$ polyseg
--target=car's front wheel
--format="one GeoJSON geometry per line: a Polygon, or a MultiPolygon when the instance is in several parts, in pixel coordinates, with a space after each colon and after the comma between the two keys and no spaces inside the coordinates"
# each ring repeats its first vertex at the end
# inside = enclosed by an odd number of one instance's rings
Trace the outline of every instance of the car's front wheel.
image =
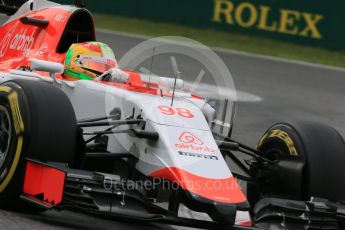
{"type": "Polygon", "coordinates": [[[73,166],[76,160],[77,142],[77,130],[75,114],[71,103],[65,94],[60,90],[46,83],[29,80],[14,80],[0,85],[0,207],[5,208],[12,208],[18,205],[18,197],[21,196],[24,177],[25,165],[25,159],[29,158],[45,162],[49,161],[54,162],[61,162],[73,166]]]}
{"type": "Polygon", "coordinates": [[[269,128],[261,138],[257,147],[259,151],[272,160],[291,159],[292,165],[288,166],[293,170],[289,173],[277,171],[270,173],[261,176],[260,181],[263,183],[259,185],[248,184],[247,193],[248,199],[253,208],[258,200],[265,197],[273,197],[291,199],[309,200],[312,197],[326,198],[332,200],[345,200],[345,142],[339,133],[333,128],[326,125],[313,122],[303,122],[299,121],[291,123],[278,123],[269,128]],[[304,163],[301,173],[300,178],[292,173],[298,169],[299,165],[293,163],[296,159],[301,159],[304,163]],[[288,187],[294,187],[293,191],[288,187]],[[283,182],[288,180],[289,184],[283,182]]]}

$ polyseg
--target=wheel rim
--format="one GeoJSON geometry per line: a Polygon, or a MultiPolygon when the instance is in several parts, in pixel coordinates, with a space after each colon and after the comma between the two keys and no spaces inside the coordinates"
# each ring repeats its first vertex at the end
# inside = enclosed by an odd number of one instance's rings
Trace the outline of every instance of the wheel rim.
{"type": "Polygon", "coordinates": [[[10,144],[10,141],[12,132],[10,116],[7,109],[3,106],[0,105],[0,168],[2,167],[7,157],[10,144]]]}

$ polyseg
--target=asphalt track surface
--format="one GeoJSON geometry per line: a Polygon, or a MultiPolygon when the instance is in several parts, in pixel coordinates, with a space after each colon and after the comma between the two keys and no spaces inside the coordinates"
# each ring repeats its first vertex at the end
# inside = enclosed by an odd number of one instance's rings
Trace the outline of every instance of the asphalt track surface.
{"type": "MultiPolygon", "coordinates": [[[[345,84],[345,71],[310,66],[244,55],[225,52],[216,52],[231,70],[237,89],[259,96],[263,99],[258,102],[241,102],[238,106],[237,115],[233,138],[254,146],[261,134],[271,125],[276,122],[296,119],[317,121],[334,126],[345,137],[345,104],[344,100],[345,84]]],[[[154,224],[145,225],[118,221],[112,221],[100,219],[90,216],[68,211],[50,211],[36,215],[0,211],[0,229],[88,229],[93,230],[120,229],[124,230],[128,229],[187,229],[177,227],[154,224]]],[[[139,38],[98,32],[98,39],[111,45],[119,58],[135,45],[143,41],[139,38]]],[[[158,61],[155,64],[155,71],[163,74],[167,67],[165,63],[158,61]]],[[[193,71],[193,65],[189,66],[187,61],[181,68],[186,68],[186,71],[193,71]]]]}

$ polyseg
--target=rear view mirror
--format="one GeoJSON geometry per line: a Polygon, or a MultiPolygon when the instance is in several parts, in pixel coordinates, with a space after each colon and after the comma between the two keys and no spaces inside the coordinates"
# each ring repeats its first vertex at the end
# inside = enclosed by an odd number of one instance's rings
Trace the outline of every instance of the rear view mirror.
{"type": "Polygon", "coordinates": [[[37,59],[31,59],[31,69],[36,71],[47,72],[51,74],[60,74],[64,72],[64,65],[61,64],[61,63],[46,61],[41,60],[37,59]]]}
{"type": "Polygon", "coordinates": [[[53,84],[54,86],[57,82],[56,78],[56,74],[60,74],[64,72],[64,65],[61,64],[61,63],[46,61],[41,60],[37,59],[31,59],[31,70],[39,71],[43,72],[47,72],[53,80],[53,84]]]}

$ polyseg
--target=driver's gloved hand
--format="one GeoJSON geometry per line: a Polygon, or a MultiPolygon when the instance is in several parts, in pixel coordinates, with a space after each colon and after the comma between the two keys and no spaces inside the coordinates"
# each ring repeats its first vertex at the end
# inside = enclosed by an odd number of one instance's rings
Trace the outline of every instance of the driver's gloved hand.
{"type": "Polygon", "coordinates": [[[129,74],[128,74],[120,69],[118,68],[112,68],[105,72],[101,75],[98,77],[94,79],[97,80],[108,81],[112,82],[127,83],[129,80],[129,74]]]}

